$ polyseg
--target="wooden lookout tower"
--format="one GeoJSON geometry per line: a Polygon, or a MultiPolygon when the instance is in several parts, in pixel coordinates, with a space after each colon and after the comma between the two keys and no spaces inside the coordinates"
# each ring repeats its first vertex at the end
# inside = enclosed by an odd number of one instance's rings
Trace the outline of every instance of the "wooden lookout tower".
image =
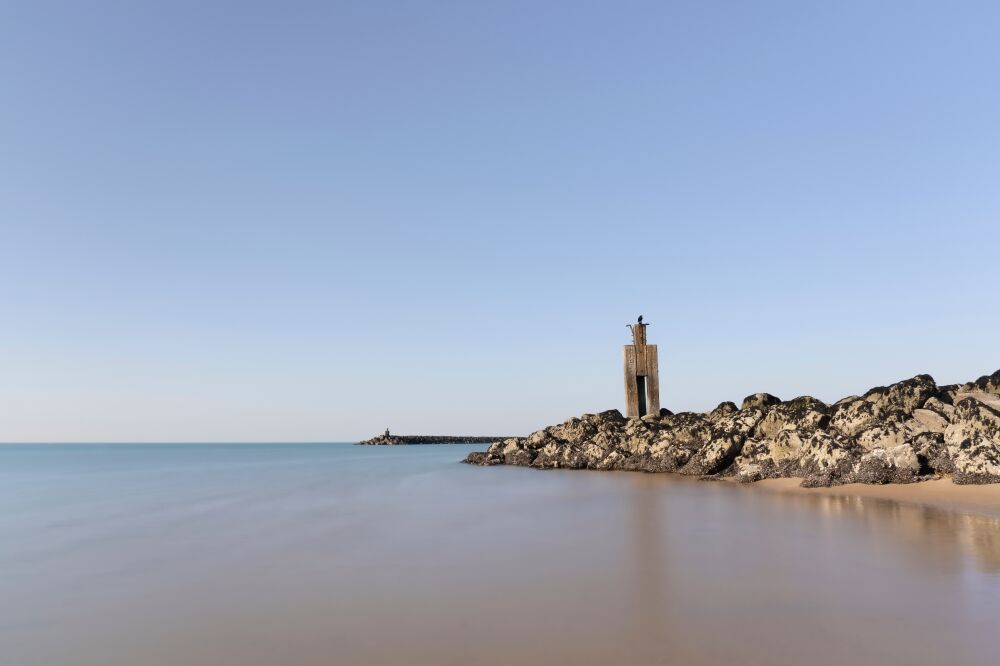
{"type": "Polygon", "coordinates": [[[642,316],[637,323],[629,325],[633,338],[633,344],[624,346],[624,371],[627,417],[636,418],[651,414],[659,415],[660,407],[657,347],[646,343],[646,324],[642,323],[642,316]]]}

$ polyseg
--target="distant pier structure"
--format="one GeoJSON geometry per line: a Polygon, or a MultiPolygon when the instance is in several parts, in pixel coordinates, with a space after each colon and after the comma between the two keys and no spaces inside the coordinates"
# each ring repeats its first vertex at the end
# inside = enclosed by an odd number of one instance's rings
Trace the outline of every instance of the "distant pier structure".
{"type": "Polygon", "coordinates": [[[636,418],[651,414],[659,414],[660,408],[657,346],[647,344],[646,330],[647,324],[643,323],[641,315],[637,323],[629,325],[633,339],[633,344],[624,346],[624,373],[627,416],[636,418]]]}

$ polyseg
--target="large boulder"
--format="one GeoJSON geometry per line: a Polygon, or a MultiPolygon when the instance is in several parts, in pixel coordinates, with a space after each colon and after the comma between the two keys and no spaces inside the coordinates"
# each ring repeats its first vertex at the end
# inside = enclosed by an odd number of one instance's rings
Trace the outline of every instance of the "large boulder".
{"type": "Polygon", "coordinates": [[[776,466],[780,467],[786,463],[795,463],[801,458],[806,442],[810,440],[811,434],[789,429],[780,431],[773,439],[763,441],[767,444],[768,454],[771,460],[776,466]]]}
{"type": "MultiPolygon", "coordinates": [[[[504,440],[506,442],[501,451],[502,458],[505,464],[526,466],[531,464],[538,453],[538,449],[533,449],[523,446],[521,440],[516,439],[504,440]]],[[[554,442],[547,445],[546,448],[557,447],[554,442]]]]}
{"type": "Polygon", "coordinates": [[[745,482],[767,478],[798,475],[798,464],[810,435],[804,435],[800,430],[781,430],[774,439],[764,440],[746,439],[733,464],[733,472],[740,481],[745,482]]]}
{"type": "Polygon", "coordinates": [[[718,473],[727,468],[735,459],[740,452],[744,441],[744,436],[735,432],[717,432],[708,444],[696,451],[686,465],[679,470],[682,474],[695,475],[709,475],[718,473]]]}
{"type": "Polygon", "coordinates": [[[953,422],[944,432],[944,440],[954,467],[953,478],[956,484],[971,484],[1000,482],[1000,411],[968,396],[956,404],[953,422]]]}
{"type": "Polygon", "coordinates": [[[755,409],[736,410],[732,403],[724,403],[712,411],[716,418],[708,420],[713,423],[707,443],[693,451],[689,461],[680,471],[685,474],[698,475],[708,475],[721,473],[729,468],[740,453],[747,437],[758,425],[765,416],[763,411],[755,409]]]}
{"type": "Polygon", "coordinates": [[[507,462],[507,464],[526,465],[542,469],[549,468],[557,468],[580,469],[585,468],[587,460],[582,451],[580,446],[569,444],[552,442],[539,449],[533,459],[528,462],[507,462]]]}
{"type": "Polygon", "coordinates": [[[906,428],[898,422],[888,421],[889,422],[876,423],[858,433],[854,438],[857,444],[867,450],[884,449],[898,446],[906,442],[909,434],[906,428]]]}
{"type": "Polygon", "coordinates": [[[746,439],[739,454],[735,459],[732,468],[737,480],[744,483],[757,481],[762,479],[776,476],[777,469],[772,459],[768,441],[759,441],[752,439],[746,439]]]}
{"type": "Polygon", "coordinates": [[[758,393],[746,397],[742,402],[740,410],[756,410],[765,411],[770,407],[781,403],[781,399],[768,393],[758,393]]]}
{"type": "Polygon", "coordinates": [[[662,420],[664,429],[669,432],[672,442],[677,445],[695,448],[699,448],[708,444],[712,436],[713,425],[704,415],[691,412],[681,412],[662,420]]]}
{"type": "MultiPolygon", "coordinates": [[[[933,409],[919,408],[912,411],[912,418],[903,425],[911,435],[915,435],[926,432],[937,433],[943,433],[949,424],[948,418],[940,411],[933,409]]],[[[949,406],[942,405],[944,408],[949,406]]]]}
{"type": "Polygon", "coordinates": [[[487,452],[470,452],[464,462],[471,464],[485,466],[504,464],[502,460],[492,456],[487,452]]]}
{"type": "Polygon", "coordinates": [[[837,402],[832,407],[832,415],[830,421],[830,427],[845,436],[852,437],[876,424],[877,420],[874,403],[860,397],[850,397],[837,402]]]}
{"type": "Polygon", "coordinates": [[[902,412],[910,415],[914,410],[923,406],[928,399],[937,393],[937,385],[933,378],[925,373],[909,379],[901,381],[891,385],[886,389],[873,389],[865,395],[866,399],[872,399],[875,395],[879,396],[876,405],[880,413],[887,413],[902,412]]]}
{"type": "Polygon", "coordinates": [[[807,442],[799,459],[799,473],[805,477],[802,486],[807,487],[829,486],[835,483],[843,483],[851,474],[855,460],[859,457],[859,450],[856,444],[841,435],[824,432],[816,432],[807,442]]]}
{"type": "Polygon", "coordinates": [[[638,455],[630,456],[623,461],[620,468],[631,471],[660,472],[676,472],[686,464],[697,449],[677,444],[668,434],[651,446],[648,452],[638,455]]]}
{"type": "Polygon", "coordinates": [[[737,413],[738,409],[734,403],[728,401],[719,404],[718,406],[706,415],[706,417],[709,421],[714,422],[724,418],[729,417],[737,413]]]}
{"type": "Polygon", "coordinates": [[[950,396],[947,402],[942,398],[940,392],[938,396],[932,397],[927,400],[922,408],[914,411],[915,419],[918,412],[926,411],[930,411],[942,417],[948,423],[954,415],[954,408],[950,396]]]}
{"type": "Polygon", "coordinates": [[[944,442],[944,433],[936,433],[926,432],[917,435],[908,442],[917,456],[920,466],[922,475],[931,474],[952,474],[955,469],[944,442]]]}
{"type": "Polygon", "coordinates": [[[939,391],[932,377],[928,375],[919,375],[913,378],[901,381],[886,387],[877,387],[870,390],[860,397],[849,397],[835,403],[831,410],[830,426],[846,436],[853,437],[874,426],[907,421],[916,409],[922,408],[928,400],[938,395],[939,391]]]}
{"type": "Polygon", "coordinates": [[[958,388],[953,397],[953,401],[955,405],[967,398],[971,398],[996,410],[1000,410],[1000,396],[981,390],[975,384],[972,384],[958,388]]]}
{"type": "Polygon", "coordinates": [[[1000,396],[1000,370],[996,370],[993,374],[980,377],[974,383],[979,390],[992,395],[1000,396]]]}
{"type": "Polygon", "coordinates": [[[917,480],[921,470],[921,465],[917,455],[913,448],[907,444],[903,444],[889,448],[878,448],[863,454],[854,466],[850,479],[855,482],[872,484],[909,483],[917,480]]]}
{"type": "Polygon", "coordinates": [[[825,429],[829,423],[828,406],[824,403],[809,396],[802,396],[793,400],[772,406],[757,426],[754,434],[757,439],[769,439],[775,437],[782,429],[793,429],[811,433],[819,429],[825,429]]]}

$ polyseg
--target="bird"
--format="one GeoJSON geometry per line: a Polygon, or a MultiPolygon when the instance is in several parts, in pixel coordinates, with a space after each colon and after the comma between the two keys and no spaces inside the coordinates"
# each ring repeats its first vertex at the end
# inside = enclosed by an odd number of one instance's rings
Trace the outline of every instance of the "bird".
{"type": "Polygon", "coordinates": [[[643,316],[641,315],[639,315],[637,322],[641,324],[643,320],[643,316]]]}

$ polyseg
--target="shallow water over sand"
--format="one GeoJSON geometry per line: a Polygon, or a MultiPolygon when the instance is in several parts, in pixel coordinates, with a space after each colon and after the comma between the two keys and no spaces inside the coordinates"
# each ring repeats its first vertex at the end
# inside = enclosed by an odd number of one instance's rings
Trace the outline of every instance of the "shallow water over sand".
{"type": "Polygon", "coordinates": [[[659,475],[470,467],[456,463],[476,446],[357,447],[345,445],[56,445],[0,447],[0,652],[6,665],[165,665],[571,664],[995,664],[1000,644],[1000,518],[946,512],[885,501],[771,494],[752,488],[659,475]]]}

